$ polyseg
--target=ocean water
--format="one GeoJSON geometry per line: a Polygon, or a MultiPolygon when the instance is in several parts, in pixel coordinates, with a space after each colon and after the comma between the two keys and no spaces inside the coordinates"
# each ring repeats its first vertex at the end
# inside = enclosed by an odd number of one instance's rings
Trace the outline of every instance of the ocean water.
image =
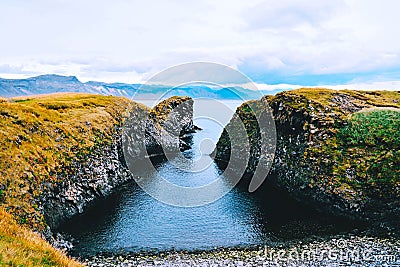
{"type": "MultiPolygon", "coordinates": [[[[244,188],[236,187],[224,196],[212,203],[202,206],[189,208],[172,206],[159,202],[144,191],[133,181],[124,185],[112,195],[98,203],[84,214],[75,218],[62,226],[61,230],[74,238],[74,254],[81,256],[88,256],[103,252],[119,253],[128,251],[135,252],[146,250],[187,250],[210,249],[217,247],[225,247],[259,245],[275,241],[278,234],[288,238],[296,238],[295,228],[303,235],[307,235],[306,224],[297,222],[310,217],[307,213],[298,208],[280,194],[267,189],[257,193],[248,193],[244,188]]],[[[204,129],[192,135],[192,148],[182,153],[183,157],[154,161],[154,169],[148,170],[147,177],[151,186],[155,187],[159,186],[156,181],[160,176],[172,183],[186,187],[194,187],[204,185],[216,180],[222,182],[216,183],[215,190],[224,190],[227,184],[223,182],[225,176],[209,156],[224,127],[231,117],[235,109],[241,102],[235,101],[227,102],[222,105],[208,101],[202,102],[197,100],[194,107],[194,123],[204,129]]],[[[314,221],[307,226],[316,230],[315,223],[322,228],[326,227],[314,221]]]]}

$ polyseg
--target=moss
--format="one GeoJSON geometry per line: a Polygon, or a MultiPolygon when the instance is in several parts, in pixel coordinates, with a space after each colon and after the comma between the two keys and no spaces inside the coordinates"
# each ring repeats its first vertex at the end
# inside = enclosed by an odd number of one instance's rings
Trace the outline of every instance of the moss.
{"type": "MultiPolygon", "coordinates": [[[[398,197],[398,192],[394,189],[399,185],[400,169],[399,147],[400,143],[400,113],[396,110],[399,106],[400,93],[396,92],[379,91],[375,92],[351,91],[338,91],[323,89],[302,89],[283,93],[272,98],[273,102],[285,103],[285,116],[277,119],[284,125],[295,126],[290,124],[297,111],[303,119],[302,129],[298,132],[306,133],[311,142],[304,152],[301,166],[308,166],[309,170],[304,180],[312,186],[316,185],[333,194],[341,194],[343,198],[352,199],[356,194],[363,198],[367,197],[389,198],[398,197]],[[310,124],[314,126],[316,133],[312,135],[310,124]],[[379,109],[382,107],[394,108],[394,110],[379,109]],[[337,95],[341,97],[341,102],[336,100],[337,95]],[[314,182],[310,182],[311,176],[314,182]]],[[[291,129],[277,129],[285,136],[291,135],[291,129]]]]}
{"type": "Polygon", "coordinates": [[[391,192],[393,188],[400,184],[400,112],[380,110],[382,111],[376,111],[357,113],[352,115],[349,120],[349,124],[340,130],[337,135],[331,138],[330,143],[327,142],[323,148],[328,151],[335,149],[334,157],[335,165],[333,171],[337,178],[353,187],[365,189],[374,189],[369,193],[387,197],[393,196],[391,192]],[[332,147],[331,142],[337,143],[337,147],[332,147]]]}
{"type": "Polygon", "coordinates": [[[399,184],[400,166],[399,148],[400,142],[399,133],[400,117],[400,113],[393,111],[377,111],[369,113],[357,113],[351,116],[347,126],[339,129],[337,133],[322,143],[321,146],[308,148],[307,156],[316,159],[324,171],[325,176],[335,182],[345,183],[356,191],[365,190],[363,192],[371,195],[378,194],[378,196],[394,196],[390,191],[394,193],[393,188],[399,184]],[[321,159],[329,159],[325,165],[321,159]]]}

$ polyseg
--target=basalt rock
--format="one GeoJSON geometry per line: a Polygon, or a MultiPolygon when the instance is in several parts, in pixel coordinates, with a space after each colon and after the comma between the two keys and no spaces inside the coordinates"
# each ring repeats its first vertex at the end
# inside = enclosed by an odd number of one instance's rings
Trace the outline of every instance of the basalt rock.
{"type": "MultiPolygon", "coordinates": [[[[390,160],[383,171],[393,174],[393,179],[387,182],[381,182],[377,175],[371,172],[370,167],[377,161],[376,152],[384,155],[394,153],[396,148],[384,144],[378,148],[355,144],[349,145],[339,138],[341,131],[349,125],[352,116],[365,110],[398,109],[400,96],[397,92],[386,92],[338,91],[323,89],[301,89],[280,93],[275,96],[266,96],[258,102],[267,101],[272,111],[276,127],[276,149],[270,172],[266,173],[268,184],[286,192],[295,199],[317,210],[331,214],[378,223],[389,222],[394,225],[400,221],[400,182],[398,175],[399,158],[394,156],[390,160]]],[[[260,154],[260,130],[256,121],[244,116],[246,104],[238,108],[236,112],[242,120],[248,133],[251,154],[245,174],[246,178],[256,170],[260,156],[269,156],[260,154]]],[[[225,130],[217,143],[215,154],[216,161],[223,168],[229,160],[230,154],[230,142],[225,130]]]]}
{"type": "Polygon", "coordinates": [[[135,175],[128,170],[123,149],[125,145],[131,156],[140,160],[144,157],[161,154],[167,151],[178,151],[188,146],[181,137],[193,132],[195,128],[192,121],[193,107],[193,100],[186,97],[173,97],[162,102],[153,109],[149,109],[141,105],[133,105],[124,127],[118,127],[115,132],[112,143],[108,145],[97,147],[90,153],[77,158],[72,164],[65,166],[69,171],[57,174],[60,182],[55,185],[49,184],[44,185],[44,191],[38,202],[41,203],[46,222],[52,230],[56,229],[63,223],[74,216],[83,212],[100,198],[106,197],[126,181],[133,179],[135,175]]]}

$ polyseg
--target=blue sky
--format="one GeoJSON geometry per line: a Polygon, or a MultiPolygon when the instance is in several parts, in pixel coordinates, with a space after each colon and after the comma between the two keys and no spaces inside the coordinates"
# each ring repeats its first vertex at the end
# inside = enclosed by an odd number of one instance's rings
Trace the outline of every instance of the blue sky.
{"type": "Polygon", "coordinates": [[[138,1],[118,0],[108,1],[40,0],[36,1],[14,0],[2,0],[0,4],[1,15],[0,20],[0,78],[21,78],[47,73],[77,76],[81,81],[94,80],[112,82],[144,82],[156,73],[170,66],[190,61],[209,61],[225,64],[239,70],[266,89],[275,84],[284,84],[310,86],[324,86],[356,88],[365,87],[395,89],[400,87],[400,5],[400,1],[391,0],[356,0],[272,1],[248,0],[244,1],[212,0],[189,1],[185,0],[160,0],[138,1]]]}

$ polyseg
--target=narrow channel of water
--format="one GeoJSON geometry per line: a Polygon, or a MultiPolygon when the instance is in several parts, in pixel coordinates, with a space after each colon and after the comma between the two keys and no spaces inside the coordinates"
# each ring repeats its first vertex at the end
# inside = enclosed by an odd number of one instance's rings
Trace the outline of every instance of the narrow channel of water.
{"type": "MultiPolygon", "coordinates": [[[[84,256],[92,255],[102,252],[120,253],[126,251],[133,252],[145,250],[168,250],[175,249],[186,250],[209,249],[217,247],[247,246],[272,242],[279,233],[293,237],[297,235],[289,232],[296,228],[300,232],[305,233],[305,223],[297,224],[300,217],[304,218],[308,216],[292,205],[279,194],[267,191],[260,193],[264,197],[257,197],[239,188],[235,188],[222,198],[208,205],[192,208],[173,207],[162,203],[154,199],[146,193],[133,182],[126,184],[110,197],[100,202],[83,215],[76,218],[64,225],[61,230],[72,236],[75,241],[73,254],[84,256]],[[288,224],[287,229],[279,227],[288,224]]],[[[179,158],[168,161],[155,162],[155,170],[149,170],[149,178],[161,175],[174,184],[192,187],[206,184],[218,178],[221,172],[207,154],[214,148],[210,144],[216,142],[222,130],[222,126],[205,118],[197,118],[194,123],[204,129],[193,135],[192,149],[183,152],[184,158],[189,160],[190,166],[185,166],[186,171],[176,166],[183,166],[179,158]],[[208,167],[201,171],[187,171],[205,163],[208,167]]],[[[229,103],[234,109],[239,102],[229,103]]],[[[226,123],[232,114],[227,114],[226,123]]],[[[308,227],[315,228],[314,222],[308,227]]],[[[226,186],[222,181],[218,186],[226,186]]]]}

